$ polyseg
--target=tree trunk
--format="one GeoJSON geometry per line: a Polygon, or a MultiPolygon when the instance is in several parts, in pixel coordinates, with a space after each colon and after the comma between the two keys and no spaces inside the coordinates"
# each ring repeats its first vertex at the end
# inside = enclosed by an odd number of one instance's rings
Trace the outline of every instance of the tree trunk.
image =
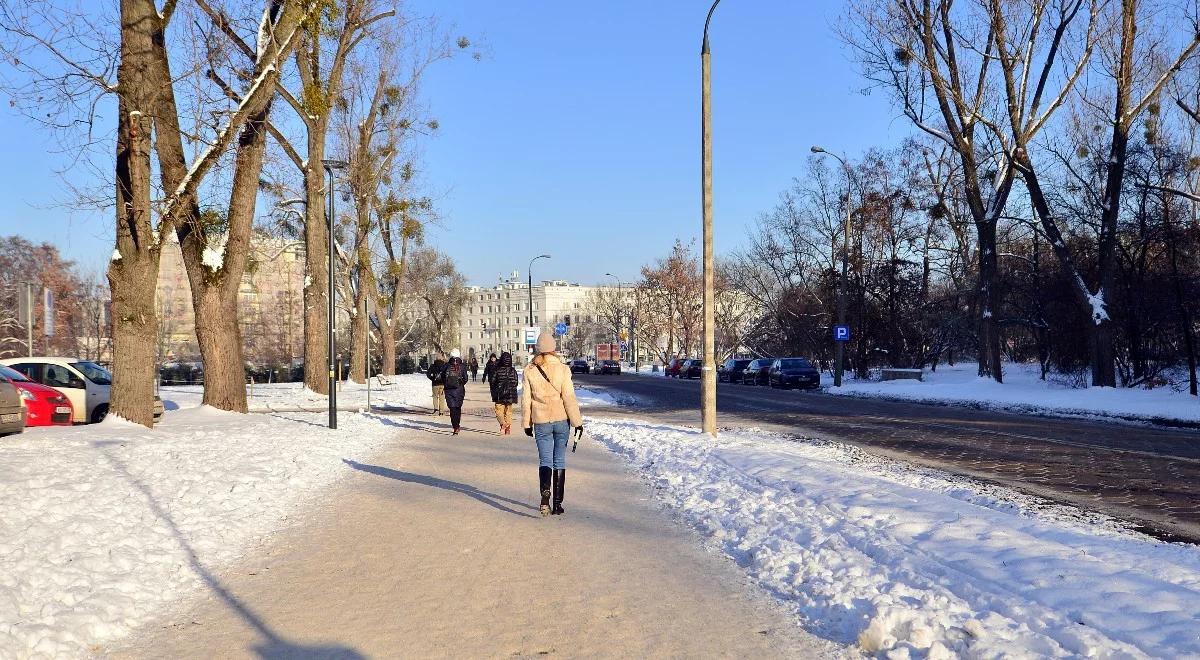
{"type": "Polygon", "coordinates": [[[979,376],[992,378],[997,382],[1003,382],[1003,378],[999,329],[996,318],[998,269],[997,242],[997,222],[990,219],[977,223],[979,245],[979,272],[977,290],[979,317],[978,336],[979,376]]]}
{"type": "Polygon", "coordinates": [[[381,371],[384,376],[394,376],[396,373],[396,346],[394,320],[387,318],[381,318],[380,329],[380,350],[382,362],[382,367],[381,371]]]}
{"type": "Polygon", "coordinates": [[[158,325],[155,298],[160,253],[158,241],[152,230],[150,140],[153,89],[169,81],[158,80],[152,58],[156,37],[161,37],[161,22],[153,2],[148,0],[120,0],[121,60],[118,71],[119,100],[115,171],[116,189],[116,247],[107,272],[112,302],[113,382],[109,413],[148,427],[153,425],[156,338],[158,325]]]}
{"type": "Polygon", "coordinates": [[[367,372],[367,363],[366,356],[368,343],[366,334],[368,330],[369,319],[366,312],[366,303],[363,283],[360,278],[360,283],[355,298],[355,313],[351,316],[350,331],[350,353],[349,377],[354,383],[362,384],[366,382],[367,372]]]}
{"type": "Polygon", "coordinates": [[[307,212],[304,233],[306,255],[304,297],[304,383],[308,389],[321,394],[328,394],[329,367],[327,363],[328,303],[328,232],[325,204],[325,180],[321,166],[321,161],[324,155],[324,132],[309,131],[307,168],[304,178],[307,212]]]}

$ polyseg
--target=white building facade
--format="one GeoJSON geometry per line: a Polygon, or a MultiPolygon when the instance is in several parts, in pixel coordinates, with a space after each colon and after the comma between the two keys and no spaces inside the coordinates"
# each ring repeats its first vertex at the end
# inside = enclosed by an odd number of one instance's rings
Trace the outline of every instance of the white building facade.
{"type": "Polygon", "coordinates": [[[606,287],[585,286],[560,280],[547,280],[533,286],[531,301],[529,285],[516,273],[491,287],[468,287],[470,295],[460,314],[459,345],[464,360],[474,353],[482,364],[491,353],[512,352],[515,363],[524,364],[528,359],[523,329],[535,326],[544,332],[552,332],[557,323],[564,323],[574,331],[595,323],[595,311],[589,308],[589,293],[606,287]]]}

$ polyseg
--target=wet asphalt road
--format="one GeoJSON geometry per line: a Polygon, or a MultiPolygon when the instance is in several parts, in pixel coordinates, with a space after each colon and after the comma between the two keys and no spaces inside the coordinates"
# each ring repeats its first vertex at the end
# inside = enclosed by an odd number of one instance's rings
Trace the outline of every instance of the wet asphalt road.
{"type": "MultiPolygon", "coordinates": [[[[1200,431],[1004,413],[968,408],[832,396],[820,392],[780,391],[766,387],[720,384],[718,388],[718,425],[723,428],[749,426],[849,443],[871,452],[1009,487],[1023,492],[1131,522],[1142,531],[1167,540],[1200,543],[1200,431]]],[[[699,381],[635,376],[576,375],[578,385],[636,401],[635,406],[621,408],[624,415],[636,409],[638,416],[676,424],[699,425],[699,381]]]]}

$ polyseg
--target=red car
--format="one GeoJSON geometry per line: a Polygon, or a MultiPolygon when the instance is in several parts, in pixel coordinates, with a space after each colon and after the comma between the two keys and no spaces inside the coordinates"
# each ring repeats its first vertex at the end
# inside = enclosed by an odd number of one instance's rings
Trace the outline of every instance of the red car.
{"type": "Polygon", "coordinates": [[[687,360],[676,358],[669,362],[664,371],[665,377],[673,377],[677,378],[681,377],[681,368],[687,360]]]}
{"type": "Polygon", "coordinates": [[[6,366],[0,366],[0,373],[16,387],[27,412],[26,419],[26,426],[47,426],[58,425],[71,426],[73,418],[73,407],[68,398],[56,389],[32,381],[20,372],[6,366]]]}

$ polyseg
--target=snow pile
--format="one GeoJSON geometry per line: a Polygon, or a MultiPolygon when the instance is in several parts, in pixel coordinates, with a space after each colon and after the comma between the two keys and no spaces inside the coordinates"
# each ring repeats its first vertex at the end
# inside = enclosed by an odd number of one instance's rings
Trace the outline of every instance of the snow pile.
{"type": "Polygon", "coordinates": [[[1037,365],[1005,364],[1004,384],[977,376],[977,367],[974,363],[951,366],[940,366],[936,372],[924,371],[924,380],[870,381],[851,380],[840,388],[829,387],[826,392],[836,395],[898,399],[932,403],[947,403],[987,408],[1062,415],[1115,417],[1134,420],[1200,422],[1200,401],[1184,392],[1177,392],[1168,387],[1153,389],[1109,388],[1076,388],[1040,379],[1037,365]]]}
{"type": "Polygon", "coordinates": [[[1062,507],[1050,507],[1018,494],[867,455],[848,446],[747,431],[726,433],[716,440],[692,430],[642,423],[589,420],[589,429],[642,471],[665,500],[768,590],[789,605],[813,633],[889,657],[1200,657],[1200,548],[1164,544],[1062,507]]]}
{"type": "MultiPolygon", "coordinates": [[[[280,383],[247,385],[248,406],[252,410],[276,410],[302,408],[323,409],[327,402],[326,395],[309,390],[302,383],[280,383]]],[[[386,378],[386,385],[373,378],[371,384],[371,406],[378,407],[431,406],[431,383],[423,374],[405,374],[386,378]]],[[[164,386],[160,387],[159,393],[168,409],[197,407],[202,403],[203,385],[164,386]]],[[[367,386],[345,381],[337,392],[338,408],[355,407],[366,410],[367,398],[367,386]]],[[[468,390],[479,387],[479,383],[467,383],[468,390]]]]}
{"type": "Polygon", "coordinates": [[[618,400],[608,393],[604,392],[591,390],[584,388],[576,387],[576,397],[581,407],[598,406],[614,406],[619,404],[618,400]]]}
{"type": "Polygon", "coordinates": [[[239,415],[202,407],[170,412],[155,430],[116,420],[90,427],[33,429],[0,442],[0,548],[0,657],[82,657],[150,619],[163,605],[211,580],[211,571],[260,544],[302,504],[347,471],[342,458],[366,460],[396,432],[376,416],[342,414],[338,432],[322,428],[322,415],[239,415]]]}

